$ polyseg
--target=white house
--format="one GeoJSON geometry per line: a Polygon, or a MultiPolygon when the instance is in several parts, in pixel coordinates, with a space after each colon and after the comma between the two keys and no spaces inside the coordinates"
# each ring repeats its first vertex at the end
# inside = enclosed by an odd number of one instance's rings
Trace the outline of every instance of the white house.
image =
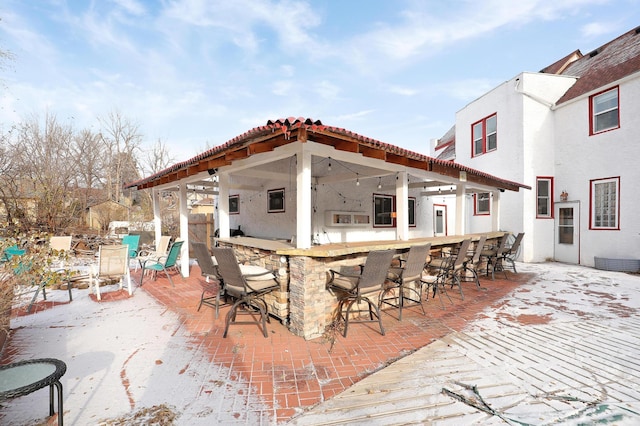
{"type": "MultiPolygon", "coordinates": [[[[597,263],[608,259],[628,265],[626,259],[640,259],[640,224],[636,217],[640,204],[640,198],[634,193],[640,180],[638,135],[640,130],[640,26],[587,54],[576,51],[538,72],[524,72],[501,84],[456,112],[455,127],[433,145],[433,155],[508,179],[529,185],[535,190],[503,193],[497,209],[490,194],[476,193],[467,207],[469,220],[466,232],[481,232],[489,228],[493,217],[498,215],[501,228],[514,232],[526,232],[520,259],[528,262],[553,260],[599,267],[597,263]]],[[[640,266],[633,261],[628,269],[637,270],[640,266]]]]}

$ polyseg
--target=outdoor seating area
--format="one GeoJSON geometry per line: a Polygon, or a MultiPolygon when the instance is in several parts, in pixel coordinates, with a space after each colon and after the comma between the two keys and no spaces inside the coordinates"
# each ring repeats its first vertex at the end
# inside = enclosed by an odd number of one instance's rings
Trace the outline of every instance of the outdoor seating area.
{"type": "MultiPolygon", "coordinates": [[[[117,282],[121,290],[125,284],[129,295],[134,294],[129,270],[135,259],[137,264],[140,235],[128,235],[121,238],[101,238],[72,235],[59,235],[48,237],[37,236],[33,237],[24,237],[16,244],[3,248],[1,256],[2,273],[15,276],[16,284],[15,292],[19,298],[24,300],[23,296],[29,295],[26,311],[31,312],[40,295],[47,301],[47,290],[60,288],[67,290],[69,303],[73,301],[72,288],[77,285],[89,289],[98,301],[102,298],[100,286],[117,282]]],[[[148,259],[153,258],[147,253],[148,259]]]]}
{"type": "MultiPolygon", "coordinates": [[[[462,330],[474,318],[486,318],[487,313],[481,314],[485,308],[496,304],[503,297],[533,278],[530,273],[508,274],[508,281],[499,273],[493,282],[488,275],[481,278],[483,290],[472,284],[465,288],[465,300],[461,298],[458,291],[451,291],[450,283],[442,273],[438,285],[426,283],[422,307],[406,298],[401,321],[398,320],[398,308],[390,305],[380,313],[385,334],[381,334],[378,323],[354,325],[345,338],[340,328],[329,328],[320,339],[307,340],[292,334],[285,325],[274,321],[268,325],[268,342],[264,337],[263,328],[254,324],[232,326],[227,331],[227,339],[221,338],[226,328],[226,316],[232,307],[228,305],[219,306],[222,315],[218,319],[214,309],[200,309],[201,294],[206,277],[201,274],[198,265],[194,263],[191,276],[173,287],[166,276],[160,274],[154,284],[140,287],[141,270],[131,272],[135,287],[145,305],[149,303],[145,298],[151,295],[162,307],[178,314],[182,325],[179,333],[188,336],[188,347],[205,351],[210,362],[226,366],[233,371],[232,376],[247,381],[254,390],[250,393],[269,403],[267,408],[243,409],[239,418],[248,419],[266,414],[280,421],[288,421],[302,410],[322,401],[327,401],[380,367],[381,360],[395,360],[456,330],[462,330]],[[439,289],[450,298],[446,306],[435,300],[434,288],[439,289]],[[309,365],[313,365],[314,375],[304,374],[309,365]],[[356,357],[351,356],[355,350],[360,354],[356,357]],[[348,366],[339,360],[349,360],[348,366]],[[363,347],[369,348],[364,352],[359,350],[363,347]]],[[[409,264],[408,251],[391,262],[390,272],[409,264]]],[[[133,302],[139,298],[122,299],[126,292],[117,292],[120,296],[100,303],[115,304],[133,302]]],[[[9,345],[3,362],[15,362],[21,354],[9,345]]],[[[80,397],[75,390],[64,397],[71,402],[66,407],[79,406],[74,400],[80,397]]],[[[526,314],[519,320],[534,323],[544,318],[526,314]]],[[[74,298],[87,300],[81,292],[85,290],[74,289],[74,298]]],[[[81,415],[76,408],[69,411],[69,419],[81,415]]],[[[50,355],[65,360],[72,358],[56,352],[50,355]]],[[[70,309],[78,305],[74,303],[52,309],[70,309]]],[[[425,280],[426,272],[421,274],[421,283],[425,280]]],[[[38,305],[34,312],[43,312],[38,305]]],[[[514,321],[515,317],[507,316],[507,320],[514,321]]],[[[213,390],[211,396],[220,394],[213,390]]]]}

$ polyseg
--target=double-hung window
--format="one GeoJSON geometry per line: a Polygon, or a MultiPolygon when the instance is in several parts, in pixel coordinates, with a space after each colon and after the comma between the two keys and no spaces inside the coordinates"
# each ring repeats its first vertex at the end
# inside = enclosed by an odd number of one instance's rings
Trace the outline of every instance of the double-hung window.
{"type": "Polygon", "coordinates": [[[487,193],[476,193],[474,196],[475,200],[474,207],[474,215],[490,215],[490,193],[486,192],[487,193]]]}
{"type": "Polygon", "coordinates": [[[473,124],[472,125],[472,156],[478,156],[497,149],[497,115],[494,114],[473,124]]]}
{"type": "Polygon", "coordinates": [[[619,120],[619,92],[618,87],[616,87],[607,91],[594,95],[590,97],[590,134],[592,135],[609,130],[615,129],[620,127],[619,120]]]}
{"type": "Polygon", "coordinates": [[[590,229],[615,230],[619,230],[619,191],[620,177],[601,179],[591,181],[590,196],[591,203],[590,210],[590,229]]]}
{"type": "Polygon", "coordinates": [[[552,199],[553,195],[553,177],[538,177],[536,182],[537,198],[537,205],[536,218],[553,218],[553,203],[552,199]]]}

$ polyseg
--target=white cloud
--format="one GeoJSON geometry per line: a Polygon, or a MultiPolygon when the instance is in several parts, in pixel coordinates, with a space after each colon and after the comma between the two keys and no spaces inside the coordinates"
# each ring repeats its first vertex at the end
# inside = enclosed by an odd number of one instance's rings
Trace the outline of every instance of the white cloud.
{"type": "Polygon", "coordinates": [[[271,92],[276,95],[279,96],[289,96],[292,88],[292,82],[290,81],[278,81],[273,84],[273,86],[271,92]]]}
{"type": "Polygon", "coordinates": [[[111,0],[123,9],[128,13],[135,16],[143,16],[146,12],[144,5],[137,1],[133,0],[111,0]]]}
{"type": "Polygon", "coordinates": [[[337,121],[350,121],[362,118],[363,117],[367,116],[375,112],[375,110],[371,109],[369,110],[365,110],[359,111],[352,113],[335,117],[336,122],[337,121]]]}
{"type": "Polygon", "coordinates": [[[276,36],[281,51],[293,53],[302,49],[313,49],[316,44],[313,37],[306,30],[316,27],[320,22],[318,17],[307,3],[290,1],[238,0],[231,1],[225,0],[178,0],[170,3],[163,13],[163,18],[171,21],[180,22],[184,25],[208,28],[216,31],[216,36],[224,38],[242,48],[254,52],[259,48],[273,48],[269,44],[269,33],[265,32],[265,28],[276,36]]]}
{"type": "Polygon", "coordinates": [[[586,25],[581,28],[581,32],[582,36],[586,38],[595,37],[608,34],[615,32],[619,29],[620,25],[615,23],[603,22],[593,22],[586,25]]]}
{"type": "Polygon", "coordinates": [[[470,78],[451,82],[439,86],[439,90],[449,96],[462,101],[467,102],[476,99],[491,90],[496,86],[496,81],[485,79],[476,79],[470,78]]]}
{"type": "Polygon", "coordinates": [[[326,80],[323,80],[314,85],[314,91],[322,98],[328,100],[333,100],[338,99],[341,91],[340,87],[326,80]]]}
{"type": "Polygon", "coordinates": [[[389,90],[390,93],[405,96],[413,96],[420,92],[419,91],[415,89],[406,87],[398,86],[390,86],[388,90],[389,90]]]}
{"type": "Polygon", "coordinates": [[[449,46],[464,40],[474,40],[505,26],[520,26],[535,20],[554,20],[561,19],[567,14],[573,13],[581,7],[602,3],[605,0],[558,0],[551,2],[544,0],[489,0],[485,1],[463,0],[448,5],[445,13],[435,14],[429,5],[418,2],[409,3],[411,7],[401,10],[395,18],[379,24],[367,32],[356,36],[344,46],[339,54],[347,61],[358,65],[362,70],[399,68],[420,58],[433,56],[449,46]]]}

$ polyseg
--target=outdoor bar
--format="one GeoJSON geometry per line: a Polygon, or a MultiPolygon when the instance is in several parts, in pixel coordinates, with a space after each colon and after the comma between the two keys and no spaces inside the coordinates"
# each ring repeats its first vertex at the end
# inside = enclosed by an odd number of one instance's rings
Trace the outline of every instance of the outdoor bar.
{"type": "MultiPolygon", "coordinates": [[[[440,252],[443,248],[456,246],[463,240],[469,238],[474,242],[478,241],[480,234],[469,234],[462,236],[431,237],[405,241],[377,241],[327,244],[306,249],[297,249],[287,242],[245,237],[235,237],[218,240],[219,246],[233,247],[239,258],[250,264],[259,266],[277,272],[281,286],[280,291],[272,292],[265,297],[270,314],[282,320],[293,334],[309,339],[322,336],[326,328],[333,320],[337,303],[336,297],[326,289],[330,269],[337,269],[342,266],[356,266],[362,264],[369,251],[391,249],[396,250],[397,255],[403,255],[412,245],[430,243],[432,252],[440,252]]],[[[502,238],[507,232],[498,231],[485,233],[489,242],[502,238]]]]}
{"type": "Polygon", "coordinates": [[[277,272],[281,288],[265,296],[270,315],[280,318],[294,334],[310,339],[321,336],[331,321],[336,302],[335,296],[326,289],[329,268],[360,265],[371,250],[394,249],[400,256],[414,244],[432,243],[432,250],[455,245],[466,238],[478,239],[481,234],[494,240],[503,236],[497,214],[487,218],[485,229],[466,230],[471,198],[478,193],[489,194],[497,212],[502,192],[531,188],[526,185],[502,179],[451,161],[441,160],[410,151],[310,119],[288,118],[268,122],[188,160],[125,186],[140,190],[151,189],[154,203],[156,242],[161,238],[161,200],[169,192],[178,193],[180,216],[180,239],[184,241],[180,262],[185,276],[189,273],[189,240],[234,248],[238,261],[277,272]],[[189,195],[204,194],[215,198],[215,238],[189,230],[189,195]],[[445,196],[454,197],[449,214],[443,204],[445,196]],[[447,227],[447,216],[455,223],[447,227]]]}

